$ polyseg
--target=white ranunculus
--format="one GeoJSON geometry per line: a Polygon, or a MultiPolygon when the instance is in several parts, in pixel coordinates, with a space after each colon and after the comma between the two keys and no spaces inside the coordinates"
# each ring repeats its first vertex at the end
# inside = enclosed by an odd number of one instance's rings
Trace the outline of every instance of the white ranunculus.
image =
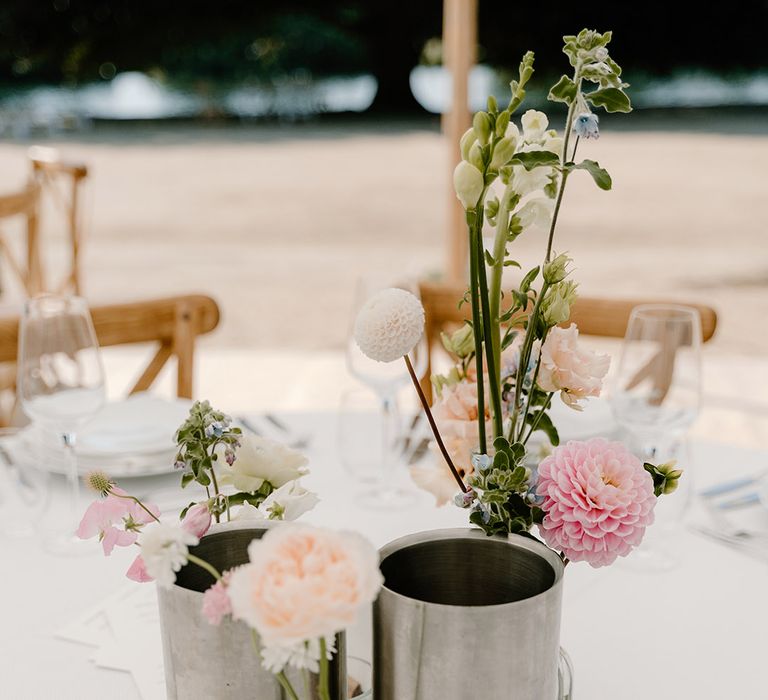
{"type": "Polygon", "coordinates": [[[528,110],[522,116],[521,120],[525,140],[529,142],[541,139],[548,126],[548,119],[545,113],[535,110],[528,110]]]}
{"type": "Polygon", "coordinates": [[[455,190],[458,198],[461,202],[465,209],[474,209],[477,205],[478,200],[483,191],[484,185],[483,175],[475,166],[468,162],[462,161],[455,168],[453,177],[455,190]]]}
{"type": "Polygon", "coordinates": [[[553,202],[550,198],[538,197],[526,202],[516,213],[524,230],[531,228],[538,229],[546,229],[550,226],[553,209],[553,202]]]}
{"type": "Polygon", "coordinates": [[[146,526],[140,533],[137,541],[141,549],[141,555],[148,575],[155,579],[160,587],[169,588],[173,585],[176,579],[176,574],[188,561],[188,547],[198,544],[199,540],[195,535],[187,531],[179,524],[170,524],[157,522],[146,526]]]}
{"type": "MultiPolygon", "coordinates": [[[[270,482],[274,488],[278,488],[291,481],[295,480],[308,473],[306,466],[308,461],[303,454],[282,444],[260,436],[244,434],[240,438],[241,446],[236,450],[235,461],[231,466],[225,466],[222,473],[222,481],[232,485],[240,491],[251,492],[258,490],[265,481],[270,482]]],[[[227,465],[223,454],[224,446],[219,446],[221,451],[218,455],[218,464],[227,465]]]]}

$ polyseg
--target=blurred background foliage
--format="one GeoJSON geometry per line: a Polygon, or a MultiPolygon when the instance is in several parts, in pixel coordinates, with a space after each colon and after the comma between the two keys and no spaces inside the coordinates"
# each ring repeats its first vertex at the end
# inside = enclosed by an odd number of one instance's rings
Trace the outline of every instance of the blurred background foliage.
{"type": "MultiPolygon", "coordinates": [[[[374,109],[403,112],[420,110],[409,89],[408,75],[415,64],[440,62],[441,0],[234,0],[171,2],[136,0],[3,0],[0,10],[0,83],[6,87],[39,84],[76,85],[110,79],[122,71],[142,71],[157,79],[203,89],[224,84],[269,82],[282,76],[299,74],[311,77],[373,73],[379,83],[374,109]]],[[[665,76],[679,69],[702,68],[722,73],[754,71],[766,67],[764,33],[768,18],[768,0],[744,0],[726,9],[722,3],[658,0],[635,3],[553,2],[546,4],[500,0],[480,0],[480,61],[500,69],[514,68],[524,48],[536,51],[539,71],[553,76],[564,68],[556,37],[589,26],[601,30],[611,27],[621,39],[617,59],[634,74],[665,76]]]]}

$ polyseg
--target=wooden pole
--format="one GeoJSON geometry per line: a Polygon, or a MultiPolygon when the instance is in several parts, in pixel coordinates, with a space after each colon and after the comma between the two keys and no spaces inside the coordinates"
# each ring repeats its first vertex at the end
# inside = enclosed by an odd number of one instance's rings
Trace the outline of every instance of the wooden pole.
{"type": "Polygon", "coordinates": [[[468,275],[468,237],[464,211],[455,194],[452,179],[453,170],[460,160],[459,143],[461,136],[471,124],[472,117],[468,103],[468,84],[470,71],[476,60],[478,0],[444,0],[443,35],[443,63],[451,75],[452,95],[450,109],[443,116],[442,123],[448,157],[447,199],[448,203],[447,279],[452,282],[464,282],[468,275]]]}

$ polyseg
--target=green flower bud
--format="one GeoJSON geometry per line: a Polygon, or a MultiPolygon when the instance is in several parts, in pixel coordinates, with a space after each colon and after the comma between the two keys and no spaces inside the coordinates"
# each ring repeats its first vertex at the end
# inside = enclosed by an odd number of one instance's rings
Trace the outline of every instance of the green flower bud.
{"type": "Polygon", "coordinates": [[[657,497],[670,494],[677,490],[679,481],[684,471],[676,468],[677,463],[675,459],[668,462],[657,466],[647,463],[644,464],[645,470],[649,472],[653,480],[654,486],[654,493],[657,497]]]}
{"type": "Polygon", "coordinates": [[[489,115],[484,112],[478,112],[474,115],[473,122],[473,128],[479,142],[484,145],[489,141],[491,133],[491,121],[489,115]]]}
{"type": "Polygon", "coordinates": [[[488,112],[493,113],[498,112],[498,105],[496,99],[493,95],[489,95],[487,99],[487,104],[488,112]]]}
{"type": "Polygon", "coordinates": [[[474,335],[472,326],[465,324],[449,336],[445,333],[441,333],[441,338],[443,345],[448,352],[462,359],[470,355],[475,350],[474,341],[474,335]]]}
{"type": "Polygon", "coordinates": [[[497,197],[493,197],[486,200],[485,205],[485,211],[486,215],[489,219],[493,219],[497,215],[499,208],[499,201],[497,197]]]}
{"type": "Polygon", "coordinates": [[[508,137],[503,137],[496,143],[494,147],[490,165],[491,169],[497,170],[508,162],[513,156],[515,152],[515,139],[508,137]]]}
{"type": "Polygon", "coordinates": [[[462,136],[460,140],[460,149],[462,160],[468,160],[470,148],[476,142],[476,137],[474,130],[471,126],[462,136]]]}
{"type": "Polygon", "coordinates": [[[465,209],[474,210],[483,191],[484,187],[484,179],[481,171],[470,163],[462,161],[455,168],[453,177],[455,190],[458,198],[461,202],[465,209]]]}
{"type": "Polygon", "coordinates": [[[542,317],[546,325],[550,327],[558,325],[568,320],[570,316],[570,309],[577,296],[577,283],[570,281],[565,281],[553,285],[542,302],[542,317]]]}
{"type": "Polygon", "coordinates": [[[485,166],[482,155],[482,147],[476,140],[471,146],[469,150],[468,159],[467,157],[468,162],[482,172],[485,166]]]}
{"type": "Polygon", "coordinates": [[[501,137],[505,135],[508,126],[510,121],[510,115],[508,111],[504,110],[496,117],[495,132],[497,137],[501,137]]]}
{"type": "Polygon", "coordinates": [[[571,260],[566,254],[560,254],[544,266],[543,273],[544,280],[551,285],[558,283],[564,280],[569,273],[567,267],[571,260]]]}

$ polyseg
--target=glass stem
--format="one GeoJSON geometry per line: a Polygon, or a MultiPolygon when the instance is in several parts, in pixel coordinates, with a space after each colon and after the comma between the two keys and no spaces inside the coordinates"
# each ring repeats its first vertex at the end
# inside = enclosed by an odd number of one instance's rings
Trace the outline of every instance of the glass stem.
{"type": "Polygon", "coordinates": [[[70,502],[69,506],[70,510],[69,517],[73,535],[79,519],[80,495],[80,488],[77,464],[77,457],[75,448],[76,444],[76,434],[72,432],[66,432],[61,435],[65,450],[66,470],[66,477],[69,482],[70,498],[70,502]]]}
{"type": "Polygon", "coordinates": [[[397,408],[394,396],[390,394],[383,394],[381,397],[381,428],[382,432],[381,457],[381,473],[380,475],[382,484],[386,483],[391,474],[393,447],[398,437],[398,431],[395,423],[397,416],[397,408]]]}

